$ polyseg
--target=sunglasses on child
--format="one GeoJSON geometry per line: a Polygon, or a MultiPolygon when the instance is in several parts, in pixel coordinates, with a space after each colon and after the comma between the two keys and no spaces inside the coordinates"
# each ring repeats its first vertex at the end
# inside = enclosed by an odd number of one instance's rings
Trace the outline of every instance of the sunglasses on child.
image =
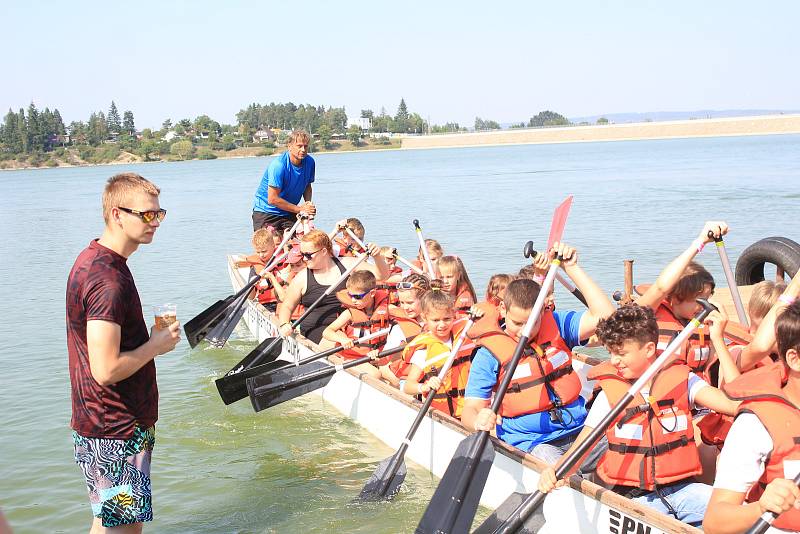
{"type": "Polygon", "coordinates": [[[415,282],[401,281],[396,284],[397,289],[402,290],[410,290],[414,289],[421,290],[424,289],[415,282]]]}
{"type": "Polygon", "coordinates": [[[118,206],[118,209],[127,213],[137,216],[145,223],[149,223],[156,219],[160,222],[164,220],[166,213],[165,209],[142,211],[132,209],[124,207],[118,206]]]}
{"type": "Polygon", "coordinates": [[[368,290],[362,293],[350,293],[348,290],[348,296],[352,299],[356,300],[360,300],[367,296],[371,291],[372,290],[368,290]]]}

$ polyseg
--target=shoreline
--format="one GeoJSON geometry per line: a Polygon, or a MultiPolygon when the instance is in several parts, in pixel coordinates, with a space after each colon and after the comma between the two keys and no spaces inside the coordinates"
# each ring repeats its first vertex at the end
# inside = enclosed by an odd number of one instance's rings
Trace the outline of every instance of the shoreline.
{"type": "Polygon", "coordinates": [[[531,129],[503,130],[404,137],[401,150],[444,148],[462,148],[486,146],[575,143],[580,142],[603,142],[745,136],[789,134],[800,134],[800,114],[776,115],[654,122],[576,126],[531,129]]]}
{"type": "MultiPolygon", "coordinates": [[[[791,114],[709,119],[558,127],[549,128],[496,130],[483,132],[473,132],[400,137],[400,147],[334,150],[313,152],[312,155],[407,150],[417,150],[498,146],[654,140],[800,134],[800,114],[791,114]]],[[[132,160],[140,156],[124,152],[118,161],[88,164],[60,164],[56,167],[42,166],[29,166],[14,168],[2,168],[1,171],[39,170],[61,168],[94,167],[117,165],[170,163],[178,163],[182,161],[156,160],[150,161],[132,160]]],[[[268,155],[244,154],[233,154],[229,156],[218,154],[216,159],[270,158],[282,154],[283,150],[268,155]]],[[[214,161],[194,159],[184,161],[214,161]]]]}

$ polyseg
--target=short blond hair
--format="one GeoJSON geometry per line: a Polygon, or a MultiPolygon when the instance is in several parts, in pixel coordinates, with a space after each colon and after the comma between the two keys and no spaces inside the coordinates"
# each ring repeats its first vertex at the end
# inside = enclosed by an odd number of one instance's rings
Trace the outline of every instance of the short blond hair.
{"type": "Polygon", "coordinates": [[[301,237],[301,242],[310,242],[320,249],[323,248],[327,249],[329,255],[333,256],[332,244],[328,235],[323,231],[319,229],[315,229],[306,234],[301,237]]]}
{"type": "Polygon", "coordinates": [[[346,225],[359,239],[363,240],[365,233],[365,229],[363,225],[360,220],[354,217],[351,217],[346,220],[346,225]]]}
{"type": "Polygon", "coordinates": [[[261,248],[275,245],[274,240],[273,232],[266,228],[260,228],[254,232],[252,239],[253,246],[257,248],[261,248]]]}
{"type": "Polygon", "coordinates": [[[160,193],[160,189],[154,184],[140,175],[135,173],[122,173],[113,176],[108,180],[104,189],[102,199],[103,217],[106,223],[110,221],[111,210],[116,207],[124,206],[127,202],[130,196],[135,193],[145,193],[157,197],[160,193]]]}
{"type": "Polygon", "coordinates": [[[302,129],[294,129],[289,136],[288,144],[295,144],[301,141],[306,144],[310,144],[310,136],[306,130],[302,129]]]}
{"type": "Polygon", "coordinates": [[[754,285],[751,294],[748,304],[748,313],[751,318],[763,319],[787,287],[786,283],[765,280],[754,285]]]}

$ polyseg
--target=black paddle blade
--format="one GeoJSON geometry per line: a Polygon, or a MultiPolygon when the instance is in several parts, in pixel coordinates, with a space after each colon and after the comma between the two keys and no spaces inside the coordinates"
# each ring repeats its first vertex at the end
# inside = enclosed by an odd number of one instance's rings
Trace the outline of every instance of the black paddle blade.
{"type": "Polygon", "coordinates": [[[198,343],[204,339],[208,332],[212,330],[225,316],[226,309],[235,299],[235,295],[232,295],[223,300],[219,300],[189,321],[184,326],[184,331],[191,348],[194,348],[198,343]]]}
{"type": "MultiPolygon", "coordinates": [[[[516,509],[525,499],[529,494],[514,492],[471,534],[492,534],[513,514],[516,509]]],[[[540,507],[527,518],[522,527],[515,532],[521,534],[533,534],[538,532],[545,524],[545,518],[540,507]]]]}
{"type": "Polygon", "coordinates": [[[211,345],[217,348],[222,348],[225,344],[233,331],[240,321],[247,308],[247,299],[245,296],[242,300],[235,304],[233,309],[229,309],[226,314],[224,320],[221,320],[207,335],[207,339],[211,345]]]}
{"type": "Polygon", "coordinates": [[[447,534],[468,532],[474,519],[495,455],[494,448],[480,431],[469,436],[460,443],[423,516],[415,532],[419,534],[447,534]],[[472,457],[471,453],[478,445],[478,441],[486,441],[478,457],[472,457]],[[459,498],[459,488],[466,485],[467,489],[463,496],[459,498]]]}
{"type": "Polygon", "coordinates": [[[267,363],[245,370],[246,366],[270,345],[277,338],[267,338],[237,364],[224,376],[214,381],[223,402],[227,405],[247,397],[246,379],[283,366],[289,362],[276,361],[281,354],[282,344],[275,345],[266,356],[267,363]]]}
{"type": "Polygon", "coordinates": [[[397,493],[407,474],[407,469],[404,461],[401,459],[400,464],[396,471],[387,484],[387,479],[390,475],[388,471],[395,454],[383,460],[377,467],[375,471],[367,482],[356,500],[361,501],[368,501],[391,500],[397,493]],[[381,492],[381,488],[385,486],[386,488],[385,492],[381,492]]]}
{"type": "Polygon", "coordinates": [[[334,367],[322,362],[311,362],[302,366],[293,367],[246,379],[246,387],[255,411],[258,412],[321,388],[328,384],[336,371],[334,367]]]}

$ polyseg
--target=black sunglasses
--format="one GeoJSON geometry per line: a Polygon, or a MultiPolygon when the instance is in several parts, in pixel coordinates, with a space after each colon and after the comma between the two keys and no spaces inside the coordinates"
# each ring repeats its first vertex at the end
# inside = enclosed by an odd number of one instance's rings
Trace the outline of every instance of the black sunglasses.
{"type": "Polygon", "coordinates": [[[323,249],[318,249],[318,250],[308,253],[310,252],[300,252],[301,255],[304,260],[307,261],[311,260],[315,254],[321,250],[323,249]]]}
{"type": "Polygon", "coordinates": [[[119,206],[118,207],[119,210],[138,216],[144,223],[149,223],[156,219],[160,222],[164,220],[166,213],[165,209],[142,211],[132,209],[119,206]]]}

